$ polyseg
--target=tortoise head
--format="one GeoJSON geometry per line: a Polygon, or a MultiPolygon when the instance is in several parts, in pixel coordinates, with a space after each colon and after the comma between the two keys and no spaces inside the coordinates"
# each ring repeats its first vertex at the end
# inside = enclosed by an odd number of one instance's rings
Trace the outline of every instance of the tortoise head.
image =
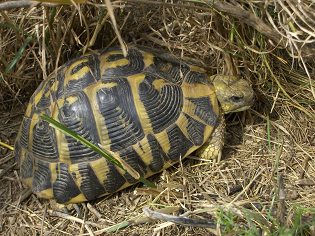
{"type": "Polygon", "coordinates": [[[255,95],[253,90],[249,82],[243,79],[233,76],[214,75],[210,77],[211,80],[215,88],[216,95],[223,111],[225,114],[228,113],[242,111],[248,109],[254,102],[255,95]]]}

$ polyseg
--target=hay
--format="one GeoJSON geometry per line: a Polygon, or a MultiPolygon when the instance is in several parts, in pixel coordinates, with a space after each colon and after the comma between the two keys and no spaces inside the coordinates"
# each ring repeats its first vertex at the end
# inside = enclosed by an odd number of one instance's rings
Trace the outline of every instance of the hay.
{"type": "Polygon", "coordinates": [[[161,225],[162,221],[147,223],[148,219],[138,222],[131,220],[143,214],[142,208],[154,202],[153,210],[161,210],[165,206],[173,206],[172,211],[165,214],[182,214],[190,209],[192,218],[212,221],[225,219],[219,216],[232,214],[237,217],[233,220],[239,227],[248,228],[248,216],[259,226],[266,225],[262,232],[271,233],[278,229],[268,215],[278,218],[280,223],[292,228],[297,217],[297,206],[307,208],[298,224],[311,222],[314,212],[315,175],[314,150],[315,141],[313,72],[314,62],[314,5],[307,1],[300,2],[279,0],[271,2],[259,1],[203,1],[207,4],[196,1],[129,1],[112,1],[113,13],[108,15],[104,4],[90,2],[76,6],[57,6],[54,18],[49,24],[53,9],[42,7],[4,9],[1,2],[0,35],[0,70],[2,78],[0,92],[0,141],[13,145],[28,100],[40,82],[62,64],[84,51],[118,45],[118,37],[125,43],[135,43],[162,49],[178,56],[187,56],[200,60],[212,74],[230,74],[243,76],[252,82],[256,95],[256,102],[252,110],[227,116],[227,135],[222,162],[215,165],[197,160],[193,157],[185,159],[179,164],[149,179],[159,185],[160,191],[147,190],[140,184],[109,196],[92,201],[88,205],[89,210],[84,212],[83,221],[72,209],[69,216],[53,212],[48,200],[24,193],[25,200],[21,201],[20,196],[24,188],[20,183],[12,152],[0,147],[0,166],[1,170],[0,193],[0,235],[27,235],[99,235],[142,235],[153,234],[155,227],[164,235],[218,234],[216,230],[197,227],[189,227],[171,223],[161,225]],[[125,228],[110,228],[127,221],[125,228]],[[115,231],[109,233],[103,233],[108,227],[115,231]],[[284,188],[280,188],[282,178],[284,188]]]}

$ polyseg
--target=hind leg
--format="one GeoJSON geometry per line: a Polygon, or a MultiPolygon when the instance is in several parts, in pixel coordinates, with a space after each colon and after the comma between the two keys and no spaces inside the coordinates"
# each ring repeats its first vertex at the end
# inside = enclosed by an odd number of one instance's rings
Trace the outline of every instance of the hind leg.
{"type": "MultiPolygon", "coordinates": [[[[50,204],[53,209],[57,211],[61,211],[66,214],[69,215],[68,209],[69,211],[72,208],[74,208],[77,213],[78,213],[78,215],[79,219],[82,215],[81,214],[80,207],[76,204],[60,204],[55,201],[55,199],[50,199],[50,204]]],[[[83,201],[82,204],[84,208],[86,208],[83,204],[85,204],[83,201]]]]}

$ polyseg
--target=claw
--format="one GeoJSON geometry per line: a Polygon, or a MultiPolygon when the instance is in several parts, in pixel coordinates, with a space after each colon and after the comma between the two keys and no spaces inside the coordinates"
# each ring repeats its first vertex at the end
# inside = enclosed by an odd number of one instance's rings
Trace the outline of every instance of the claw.
{"type": "Polygon", "coordinates": [[[73,205],[72,205],[74,209],[75,209],[78,214],[78,217],[81,218],[81,213],[80,209],[78,205],[74,203],[73,205]]]}
{"type": "Polygon", "coordinates": [[[87,206],[85,202],[83,202],[81,203],[85,212],[89,211],[88,210],[87,206]]]}
{"type": "Polygon", "coordinates": [[[61,204],[57,203],[54,199],[50,199],[50,203],[53,209],[57,211],[61,211],[65,214],[69,215],[69,213],[68,209],[70,210],[72,206],[78,214],[79,218],[81,216],[81,212],[79,206],[76,204],[68,204],[70,205],[61,204]]]}
{"type": "Polygon", "coordinates": [[[222,151],[224,143],[225,131],[225,122],[224,115],[221,111],[218,123],[214,129],[210,137],[196,152],[199,157],[202,158],[210,160],[211,158],[213,161],[213,165],[221,160],[222,155],[222,151]]]}
{"type": "Polygon", "coordinates": [[[61,206],[61,209],[63,213],[69,215],[69,213],[66,207],[67,206],[61,206]]]}

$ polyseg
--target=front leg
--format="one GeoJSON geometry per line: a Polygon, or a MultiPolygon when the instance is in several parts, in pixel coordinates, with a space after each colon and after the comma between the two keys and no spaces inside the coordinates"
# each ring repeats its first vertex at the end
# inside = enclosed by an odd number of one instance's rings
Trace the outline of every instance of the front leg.
{"type": "Polygon", "coordinates": [[[218,163],[221,159],[225,136],[225,131],[226,125],[224,116],[223,112],[220,112],[220,116],[219,117],[218,122],[211,135],[207,141],[196,151],[197,156],[204,159],[208,159],[208,160],[212,159],[214,163],[218,163]]]}

